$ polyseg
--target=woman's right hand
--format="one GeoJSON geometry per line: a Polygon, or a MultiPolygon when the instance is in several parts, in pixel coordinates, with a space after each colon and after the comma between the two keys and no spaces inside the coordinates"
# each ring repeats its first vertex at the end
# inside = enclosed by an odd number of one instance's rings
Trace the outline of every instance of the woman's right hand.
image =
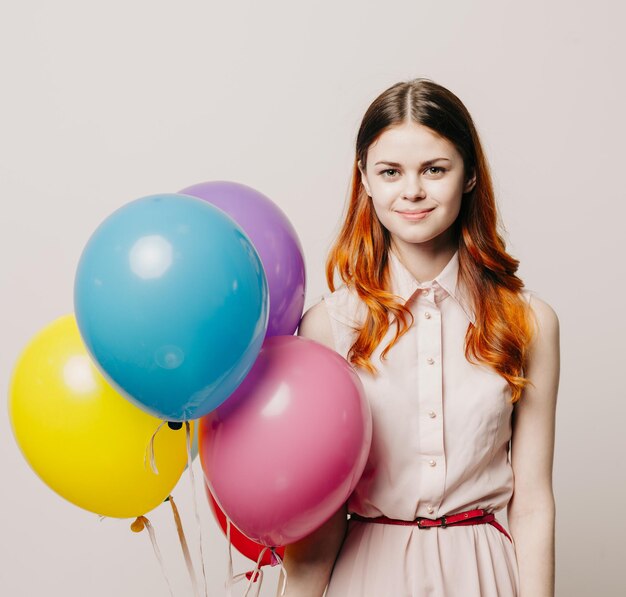
{"type": "MultiPolygon", "coordinates": [[[[329,581],[338,554],[344,541],[347,530],[347,504],[343,504],[339,510],[326,522],[314,532],[299,541],[286,546],[283,561],[287,574],[286,590],[282,597],[322,597],[329,581]]],[[[280,597],[284,577],[281,570],[276,596],[280,597]]]]}

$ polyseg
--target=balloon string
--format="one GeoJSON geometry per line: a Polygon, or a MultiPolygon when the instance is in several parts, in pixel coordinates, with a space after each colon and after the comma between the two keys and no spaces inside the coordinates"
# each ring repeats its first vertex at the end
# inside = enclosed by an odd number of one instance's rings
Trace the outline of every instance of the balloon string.
{"type": "Polygon", "coordinates": [[[284,568],[283,560],[277,552],[275,547],[271,548],[273,562],[272,563],[273,566],[277,564],[280,565],[282,573],[284,578],[282,588],[280,595],[284,596],[287,582],[287,572],[285,566],[284,568]]]}
{"type": "Polygon", "coordinates": [[[153,548],[154,552],[159,563],[164,578],[168,587],[170,595],[173,597],[174,594],[165,570],[164,563],[157,542],[154,530],[148,518],[144,516],[139,516],[131,525],[131,530],[134,532],[140,532],[145,528],[148,532],[153,548]]]}
{"type": "Polygon", "coordinates": [[[205,597],[208,597],[208,592],[206,575],[204,563],[204,559],[202,541],[201,523],[198,508],[195,486],[195,481],[193,471],[193,466],[191,451],[191,437],[189,421],[185,421],[186,436],[188,468],[191,484],[193,497],[194,511],[195,516],[198,529],[200,555],[205,597]]]}
{"type": "Polygon", "coordinates": [[[252,579],[252,582],[258,582],[257,588],[255,593],[255,597],[259,597],[260,591],[262,585],[263,579],[263,571],[261,567],[254,575],[252,572],[240,573],[234,577],[235,583],[244,578],[252,579]]]}
{"type": "MultiPolygon", "coordinates": [[[[263,581],[263,571],[261,567],[258,570],[241,573],[234,575],[233,570],[232,550],[231,531],[232,524],[229,518],[226,516],[227,526],[228,554],[228,578],[225,584],[228,592],[226,597],[232,597],[232,586],[245,578],[253,580],[250,582],[260,582],[257,586],[256,595],[258,597],[263,581]]],[[[261,559],[263,554],[261,552],[261,559]]]]}
{"type": "Polygon", "coordinates": [[[228,574],[226,584],[227,593],[227,597],[232,597],[232,585],[236,582],[233,573],[232,545],[231,538],[231,524],[230,519],[226,516],[227,526],[228,555],[228,574]]]}
{"type": "Polygon", "coordinates": [[[149,454],[149,456],[151,469],[155,474],[159,474],[159,472],[156,465],[154,447],[154,443],[156,436],[160,430],[167,421],[162,421],[152,435],[148,445],[144,454],[144,468],[147,468],[147,458],[149,454]]]}
{"type": "MultiPolygon", "coordinates": [[[[263,556],[269,547],[264,547],[261,551],[256,562],[255,567],[250,577],[245,591],[242,597],[247,597],[248,594],[252,585],[255,580],[257,573],[260,572],[260,564],[261,563],[263,556]]],[[[257,596],[260,590],[261,579],[259,579],[259,584],[257,587],[257,596]]]]}
{"type": "Polygon", "coordinates": [[[196,597],[200,594],[193,564],[184,532],[180,516],[172,495],[170,495],[168,500],[171,506],[178,534],[185,561],[192,585],[194,596],[196,597]]]}

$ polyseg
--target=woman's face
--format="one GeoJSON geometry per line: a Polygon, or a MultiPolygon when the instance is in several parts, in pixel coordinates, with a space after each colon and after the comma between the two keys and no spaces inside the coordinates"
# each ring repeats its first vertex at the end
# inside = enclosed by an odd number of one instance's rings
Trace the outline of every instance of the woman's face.
{"type": "Polygon", "coordinates": [[[391,234],[396,243],[426,243],[438,237],[452,226],[459,213],[463,193],[469,192],[475,185],[475,178],[466,181],[462,157],[452,143],[436,134],[430,129],[414,122],[403,122],[384,131],[368,149],[366,165],[359,163],[363,184],[373,203],[374,209],[381,223],[391,234]]]}

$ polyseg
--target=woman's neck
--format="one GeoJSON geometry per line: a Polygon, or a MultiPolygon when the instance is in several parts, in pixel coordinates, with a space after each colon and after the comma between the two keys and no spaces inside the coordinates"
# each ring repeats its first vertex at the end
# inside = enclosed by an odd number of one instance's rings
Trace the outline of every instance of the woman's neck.
{"type": "Polygon", "coordinates": [[[420,283],[431,281],[444,269],[458,248],[458,245],[448,242],[444,244],[431,242],[427,243],[409,243],[392,239],[390,248],[400,260],[407,269],[416,279],[420,283]]]}

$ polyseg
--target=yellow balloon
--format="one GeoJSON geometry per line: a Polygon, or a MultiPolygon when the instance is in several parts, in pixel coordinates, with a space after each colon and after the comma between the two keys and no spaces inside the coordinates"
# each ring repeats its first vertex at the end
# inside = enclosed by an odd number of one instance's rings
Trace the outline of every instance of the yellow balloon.
{"type": "Polygon", "coordinates": [[[165,500],[181,476],[187,462],[186,429],[173,430],[164,424],[154,439],[154,456],[158,474],[151,469],[149,457],[144,465],[146,452],[153,434],[162,422],[136,407],[112,388],[95,366],[82,341],[74,316],[66,315],[54,321],[35,336],[20,356],[14,370],[10,385],[9,412],[16,440],[28,463],[48,486],[75,505],[104,516],[123,518],[143,515],[165,500]]]}

